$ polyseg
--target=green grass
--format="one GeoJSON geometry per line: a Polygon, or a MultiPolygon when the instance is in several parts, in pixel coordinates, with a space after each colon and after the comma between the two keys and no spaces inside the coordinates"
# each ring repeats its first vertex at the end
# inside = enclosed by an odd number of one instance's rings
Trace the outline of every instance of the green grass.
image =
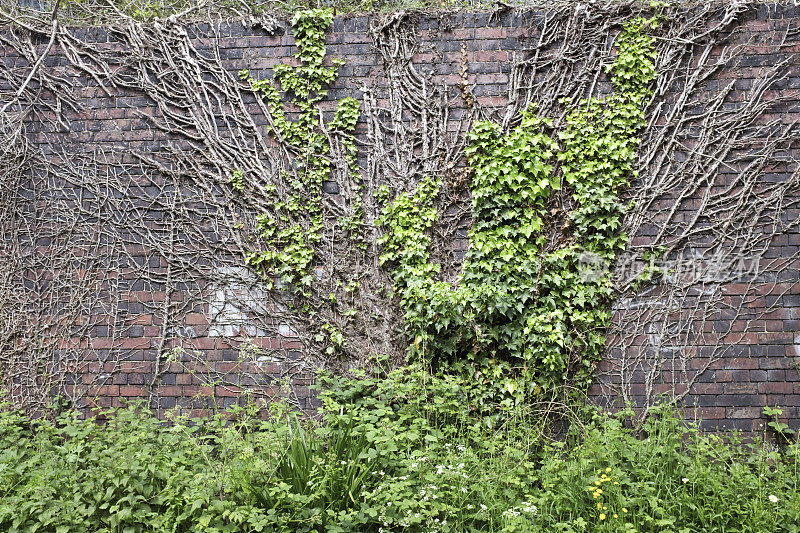
{"type": "Polygon", "coordinates": [[[614,416],[592,412],[555,439],[545,436],[549,418],[528,407],[480,416],[471,384],[455,377],[435,377],[412,367],[380,379],[324,379],[324,408],[318,421],[305,420],[276,403],[267,421],[259,419],[256,409],[239,409],[201,420],[161,421],[136,405],[114,412],[107,422],[78,419],[70,413],[51,421],[31,420],[6,408],[0,415],[0,531],[61,532],[309,531],[342,532],[412,531],[599,532],[798,532],[800,521],[797,444],[779,448],[760,442],[746,443],[734,435],[708,435],[684,424],[679,413],[664,407],[635,432],[624,413],[614,416]]]}

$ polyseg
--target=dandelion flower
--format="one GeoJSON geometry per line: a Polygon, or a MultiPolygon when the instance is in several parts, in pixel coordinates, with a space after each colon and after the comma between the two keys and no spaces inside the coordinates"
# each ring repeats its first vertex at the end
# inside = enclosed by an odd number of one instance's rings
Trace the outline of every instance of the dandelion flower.
{"type": "Polygon", "coordinates": [[[604,470],[607,472],[611,472],[612,469],[609,467],[608,467],[604,470]]]}
{"type": "Polygon", "coordinates": [[[623,513],[627,513],[628,512],[627,508],[622,507],[624,508],[622,508],[623,513]]]}
{"type": "Polygon", "coordinates": [[[604,513],[599,515],[599,520],[601,520],[601,521],[605,519],[606,517],[606,515],[604,513]]]}
{"type": "Polygon", "coordinates": [[[777,503],[778,501],[778,499],[776,495],[770,494],[768,497],[769,500],[773,503],[777,503]]]}

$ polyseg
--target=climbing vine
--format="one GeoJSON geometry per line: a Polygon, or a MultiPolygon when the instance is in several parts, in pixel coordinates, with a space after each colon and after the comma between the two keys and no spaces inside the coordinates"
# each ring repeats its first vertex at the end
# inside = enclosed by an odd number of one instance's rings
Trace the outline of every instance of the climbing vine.
{"type": "Polygon", "coordinates": [[[499,125],[485,121],[477,122],[470,133],[466,155],[472,170],[472,209],[474,221],[464,266],[455,286],[433,279],[441,268],[429,261],[427,232],[437,217],[432,203],[440,188],[430,176],[412,193],[401,194],[386,207],[382,220],[386,227],[383,260],[394,263],[393,277],[405,315],[411,357],[424,357],[465,370],[502,390],[508,402],[555,388],[568,381],[586,386],[604,345],[611,289],[608,266],[626,242],[619,230],[625,208],[618,195],[635,173],[637,133],[644,124],[643,104],[654,76],[653,38],[646,33],[657,24],[654,19],[636,19],[628,23],[616,41],[620,52],[608,69],[615,93],[606,99],[586,99],[567,116],[564,129],[557,133],[551,121],[526,111],[520,124],[505,133],[499,125]],[[552,199],[563,187],[570,192],[572,209],[559,228],[550,227],[558,214],[552,199]]]}
{"type": "MultiPolygon", "coordinates": [[[[240,77],[250,83],[252,90],[266,100],[272,119],[272,132],[294,155],[294,173],[283,175],[290,183],[288,198],[276,198],[275,211],[258,215],[259,235],[269,244],[268,249],[250,252],[246,262],[269,279],[280,280],[282,285],[302,292],[312,283],[313,277],[309,270],[314,258],[314,248],[320,241],[323,228],[322,203],[322,184],[330,175],[332,157],[328,131],[332,129],[347,137],[351,137],[358,119],[358,100],[346,97],[339,102],[334,118],[325,127],[318,104],[327,96],[326,88],[337,78],[337,68],[343,64],[342,60],[334,58],[331,66],[325,66],[326,50],[324,42],[325,32],[332,22],[332,11],[327,9],[311,9],[298,12],[291,21],[298,50],[294,57],[300,61],[300,67],[283,64],[274,67],[274,78],[289,96],[293,105],[298,109],[297,120],[289,119],[277,86],[268,80],[254,79],[247,70],[240,71],[240,77]]],[[[353,175],[358,175],[355,146],[351,138],[346,138],[344,142],[348,168],[353,175]]],[[[352,220],[345,226],[352,232],[358,229],[358,220],[352,220]]]]}

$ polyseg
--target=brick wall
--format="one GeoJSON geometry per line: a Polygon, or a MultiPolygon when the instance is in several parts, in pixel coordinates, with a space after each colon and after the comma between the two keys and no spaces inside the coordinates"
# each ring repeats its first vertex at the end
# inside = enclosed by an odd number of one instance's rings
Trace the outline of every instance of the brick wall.
{"type": "MultiPolygon", "coordinates": [[[[299,364],[301,344],[286,324],[275,324],[263,331],[248,331],[242,321],[216,322],[209,317],[226,306],[212,289],[186,286],[170,295],[171,301],[195,301],[179,315],[174,326],[182,331],[162,347],[162,324],[156,312],[165,297],[163,290],[136,274],[144,264],[154,272],[162,272],[167,265],[144,247],[127,251],[135,264],[116,263],[109,277],[117,280],[121,295],[115,306],[129,316],[116,329],[97,323],[87,338],[73,339],[69,349],[89,348],[100,355],[81,369],[79,379],[90,388],[90,405],[113,406],[125,398],[151,397],[158,408],[182,407],[188,411],[208,409],[212,392],[222,407],[239,402],[240,387],[259,382],[276,394],[286,379],[299,406],[309,408],[315,404],[307,386],[313,381],[313,368],[299,364]],[[168,362],[152,387],[158,351],[180,345],[199,353],[219,371],[248,375],[211,391],[200,376],[187,371],[187,363],[168,362]],[[238,358],[244,337],[248,343],[266,350],[267,355],[243,365],[238,358]],[[114,351],[125,354],[121,359],[106,363],[102,357],[114,351]]],[[[723,289],[730,305],[697,327],[729,333],[707,370],[697,377],[685,399],[708,428],[760,429],[762,405],[782,405],[791,425],[797,429],[800,416],[800,282],[795,260],[779,279],[767,280],[756,288],[731,284],[723,289]]],[[[488,107],[504,107],[513,60],[520,59],[542,19],[539,12],[510,11],[496,15],[486,13],[421,16],[414,21],[419,52],[412,59],[419,72],[431,72],[434,82],[458,85],[462,60],[466,61],[469,82],[479,103],[488,107]]],[[[29,141],[46,150],[53,142],[74,150],[121,149],[127,153],[163,150],[166,140],[141,117],[158,112],[153,102],[139,93],[106,92],[93,81],[70,66],[61,50],[55,50],[47,60],[48,69],[73,81],[76,100],[83,106],[79,112],[65,111],[70,121],[69,132],[34,116],[26,123],[29,141]]],[[[785,35],[784,29],[800,25],[800,11],[786,7],[754,10],[740,22],[734,40],[742,45],[735,67],[720,71],[708,86],[711,92],[734,80],[738,91],[748,91],[771,65],[786,59],[786,79],[770,88],[775,98],[789,98],[773,117],[786,124],[800,118],[796,94],[800,86],[800,43],[776,53],[775,35],[785,35]]],[[[255,77],[270,77],[272,68],[294,54],[293,39],[285,21],[274,34],[234,21],[212,26],[201,24],[189,29],[199,50],[218,51],[224,67],[232,72],[248,68],[255,77]]],[[[360,95],[360,87],[386,85],[384,66],[369,37],[370,16],[337,18],[326,40],[329,55],[346,60],[328,99],[360,95]]],[[[682,390],[676,369],[665,370],[655,382],[645,376],[647,369],[641,368],[625,384],[633,401],[645,401],[648,386],[658,391],[682,390]]],[[[800,234],[796,229],[772,241],[766,258],[794,258],[800,246],[800,234]]],[[[77,39],[98,43],[110,50],[120,47],[111,31],[95,28],[73,30],[77,39]]],[[[695,346],[688,366],[696,371],[710,361],[709,347],[695,346]]],[[[612,396],[618,381],[600,379],[592,394],[612,396]]],[[[2,61],[8,67],[29,65],[6,48],[2,61]]],[[[612,348],[599,371],[613,369],[622,356],[612,348]]],[[[785,166],[766,176],[783,180],[793,169],[785,166]]],[[[788,220],[799,216],[796,203],[783,214],[788,220]]],[[[633,242],[645,242],[652,236],[644,230],[633,242]]],[[[619,307],[614,320],[623,320],[619,307]]],[[[127,193],[148,195],[132,188],[127,193]]],[[[134,197],[130,205],[142,207],[134,197]]],[[[451,110],[456,119],[462,110],[451,110]]],[[[798,38],[790,31],[788,40],[798,38]]]]}

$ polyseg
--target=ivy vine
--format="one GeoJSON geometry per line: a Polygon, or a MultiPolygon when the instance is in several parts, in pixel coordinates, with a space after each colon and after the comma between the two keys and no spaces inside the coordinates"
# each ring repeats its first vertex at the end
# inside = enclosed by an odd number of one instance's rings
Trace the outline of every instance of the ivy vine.
{"type": "MultiPolygon", "coordinates": [[[[323,229],[322,202],[322,184],[331,174],[332,149],[328,134],[332,131],[340,134],[345,150],[348,168],[358,178],[357,154],[352,135],[359,117],[359,102],[354,98],[344,98],[338,102],[335,116],[325,125],[318,104],[327,97],[327,88],[337,77],[338,67],[344,64],[342,60],[335,58],[325,67],[326,49],[324,42],[325,34],[333,19],[332,11],[328,9],[310,9],[297,12],[291,22],[298,50],[294,57],[300,61],[300,66],[282,64],[275,67],[273,76],[298,111],[296,120],[290,119],[277,86],[269,80],[254,79],[247,70],[240,71],[240,77],[249,82],[252,90],[266,100],[272,120],[274,134],[295,153],[293,176],[287,173],[284,177],[290,184],[288,197],[275,199],[274,214],[266,211],[257,217],[260,236],[268,245],[265,249],[252,252],[247,256],[247,263],[263,275],[271,289],[273,280],[280,280],[283,286],[302,292],[310,286],[313,279],[310,268],[314,258],[314,246],[320,242],[323,229]]],[[[354,234],[360,228],[357,216],[344,225],[354,234]]],[[[236,187],[241,181],[234,179],[231,186],[236,187]]],[[[356,214],[364,212],[356,206],[356,214]]]]}
{"type": "Polygon", "coordinates": [[[615,92],[606,99],[584,99],[567,117],[562,131],[556,132],[551,122],[527,110],[519,125],[507,132],[491,122],[477,121],[469,135],[466,157],[472,169],[473,223],[465,265],[455,284],[434,280],[440,266],[430,263],[428,231],[437,218],[434,203],[440,184],[428,176],[414,192],[400,195],[386,205],[380,222],[384,227],[382,261],[392,263],[394,284],[403,309],[410,356],[470,373],[496,393],[500,387],[504,403],[513,403],[567,383],[586,387],[604,346],[612,291],[608,267],[627,241],[619,230],[626,207],[618,195],[634,175],[638,133],[644,124],[644,105],[654,76],[654,41],[647,31],[656,27],[656,20],[639,18],[629,21],[617,39],[618,55],[607,69],[615,92]],[[563,188],[571,196],[573,208],[561,228],[547,227],[551,197],[563,188]]]}

